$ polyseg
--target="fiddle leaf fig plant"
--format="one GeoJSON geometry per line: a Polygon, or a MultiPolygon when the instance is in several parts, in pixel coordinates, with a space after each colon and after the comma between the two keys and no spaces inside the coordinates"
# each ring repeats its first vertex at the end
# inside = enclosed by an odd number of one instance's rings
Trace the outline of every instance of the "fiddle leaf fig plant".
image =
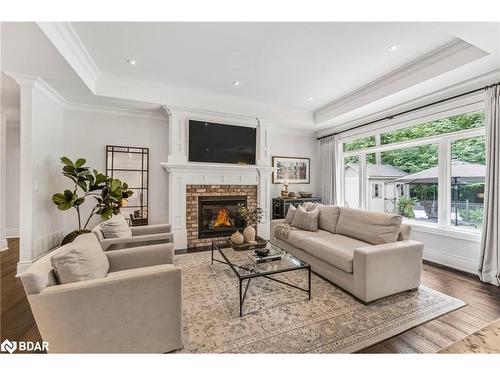
{"type": "Polygon", "coordinates": [[[74,231],[80,234],[88,231],[87,227],[91,219],[94,215],[98,215],[104,220],[110,219],[113,214],[119,214],[122,206],[127,203],[127,199],[134,193],[128,187],[127,183],[109,177],[99,172],[95,169],[85,166],[87,160],[81,157],[74,162],[64,156],[60,158],[63,165],[62,174],[73,182],[73,190],[67,189],[61,193],[57,193],[52,196],[52,200],[59,210],[65,211],[73,208],[76,210],[78,222],[78,230],[74,231]],[[88,217],[82,227],[81,210],[81,205],[89,198],[95,199],[95,204],[91,210],[88,217]]]}

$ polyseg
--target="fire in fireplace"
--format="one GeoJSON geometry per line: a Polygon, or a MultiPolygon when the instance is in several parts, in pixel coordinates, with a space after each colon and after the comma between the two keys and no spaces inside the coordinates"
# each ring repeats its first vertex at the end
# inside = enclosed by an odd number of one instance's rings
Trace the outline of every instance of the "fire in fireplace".
{"type": "Polygon", "coordinates": [[[213,226],[214,228],[225,227],[229,227],[233,226],[233,222],[232,224],[231,221],[230,216],[226,208],[220,208],[214,221],[213,226]]]}
{"type": "Polygon", "coordinates": [[[237,230],[242,230],[245,224],[238,214],[238,203],[247,204],[246,196],[204,196],[198,198],[198,238],[205,238],[229,236],[237,230]]]}

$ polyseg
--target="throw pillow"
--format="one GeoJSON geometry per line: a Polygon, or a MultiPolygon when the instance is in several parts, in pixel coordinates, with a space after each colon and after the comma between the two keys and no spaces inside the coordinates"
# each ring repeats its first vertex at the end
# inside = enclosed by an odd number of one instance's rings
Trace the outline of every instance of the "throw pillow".
{"type": "Polygon", "coordinates": [[[313,210],[308,212],[301,206],[299,206],[296,214],[291,225],[292,226],[303,230],[315,232],[318,230],[318,224],[320,213],[318,207],[313,210]]]}
{"type": "Polygon", "coordinates": [[[95,235],[91,233],[82,235],[76,238],[74,242],[66,245],[55,251],[51,258],[51,263],[59,283],[63,284],[106,277],[109,270],[109,262],[100,245],[95,235]]]}
{"type": "Polygon", "coordinates": [[[304,207],[307,212],[309,212],[313,210],[318,207],[319,203],[309,202],[305,202],[302,206],[304,207]]]}
{"type": "Polygon", "coordinates": [[[128,238],[132,237],[132,232],[123,215],[113,215],[112,218],[100,224],[100,229],[105,239],[106,238],[128,238]]]}
{"type": "Polygon", "coordinates": [[[295,216],[297,212],[297,208],[295,206],[291,205],[290,205],[287,212],[284,223],[289,224],[291,225],[295,216]]]}

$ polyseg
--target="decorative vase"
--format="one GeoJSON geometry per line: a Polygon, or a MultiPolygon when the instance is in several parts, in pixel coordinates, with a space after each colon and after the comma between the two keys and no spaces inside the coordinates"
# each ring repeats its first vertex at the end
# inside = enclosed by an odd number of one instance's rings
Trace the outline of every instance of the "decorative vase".
{"type": "Polygon", "coordinates": [[[243,234],[245,242],[251,242],[255,241],[256,232],[254,228],[251,226],[246,226],[243,231],[243,234]]]}
{"type": "Polygon", "coordinates": [[[88,233],[92,232],[88,230],[81,230],[83,231],[76,230],[72,232],[71,232],[64,237],[61,243],[61,246],[63,246],[74,241],[74,239],[80,235],[87,233],[88,233]]]}
{"type": "Polygon", "coordinates": [[[240,245],[244,243],[245,242],[245,238],[244,238],[243,234],[242,234],[238,231],[236,231],[236,232],[232,234],[230,238],[231,242],[237,245],[240,245]]]}

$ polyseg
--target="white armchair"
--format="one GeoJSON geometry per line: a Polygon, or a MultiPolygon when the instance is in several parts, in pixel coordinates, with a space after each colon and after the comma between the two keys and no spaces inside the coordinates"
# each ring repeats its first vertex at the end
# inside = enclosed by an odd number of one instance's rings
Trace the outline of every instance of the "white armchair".
{"type": "MultiPolygon", "coordinates": [[[[24,272],[21,277],[36,323],[43,339],[49,342],[49,353],[164,353],[183,347],[182,326],[182,281],[181,269],[173,265],[173,243],[143,247],[105,252],[109,265],[109,272],[106,277],[63,284],[58,284],[50,259],[54,253],[50,253],[39,259],[24,272]]],[[[78,237],[79,246],[99,246],[98,241],[92,233],[78,237]]]]}
{"type": "Polygon", "coordinates": [[[171,232],[171,224],[158,224],[156,225],[130,227],[132,233],[132,237],[122,238],[105,238],[99,226],[96,226],[92,231],[97,237],[104,251],[122,249],[140,246],[145,246],[158,244],[171,243],[173,242],[173,235],[171,232]]]}

